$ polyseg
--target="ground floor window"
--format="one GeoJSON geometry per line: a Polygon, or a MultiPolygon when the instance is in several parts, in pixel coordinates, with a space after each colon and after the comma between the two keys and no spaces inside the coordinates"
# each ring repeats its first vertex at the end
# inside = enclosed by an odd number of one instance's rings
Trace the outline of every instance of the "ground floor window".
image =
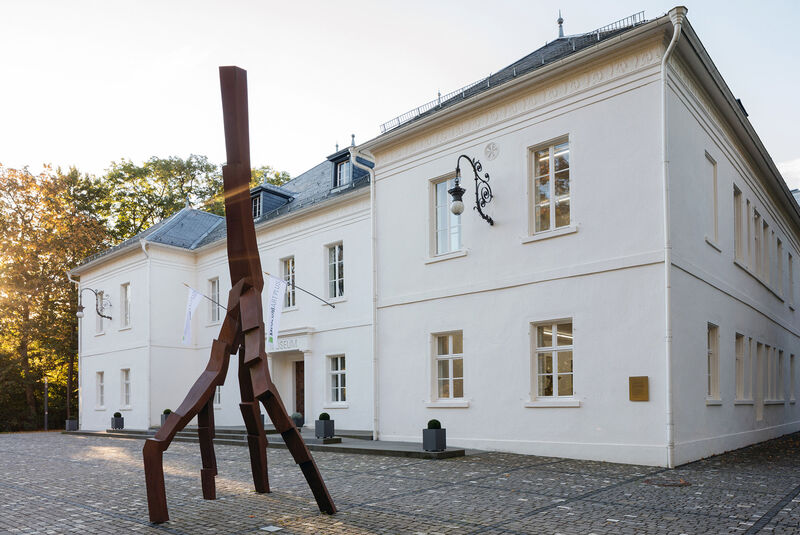
{"type": "Polygon", "coordinates": [[[706,375],[707,389],[706,395],[708,399],[719,400],[719,384],[718,333],[719,329],[716,325],[709,323],[707,326],[707,371],[706,375]]]}
{"type": "Polygon", "coordinates": [[[456,399],[463,398],[464,385],[463,368],[463,332],[457,332],[435,335],[435,358],[437,385],[437,398],[442,399],[456,399]]]}
{"type": "Polygon", "coordinates": [[[572,319],[535,324],[535,350],[533,358],[534,379],[535,383],[533,390],[538,398],[563,397],[569,397],[574,395],[573,377],[573,328],[572,319]]]}
{"type": "Polygon", "coordinates": [[[331,402],[344,402],[347,400],[346,395],[346,363],[344,355],[337,355],[329,358],[330,362],[331,402]]]}
{"type": "Polygon", "coordinates": [[[121,369],[121,404],[125,407],[130,407],[131,403],[131,386],[130,369],[121,369]]]}
{"type": "Polygon", "coordinates": [[[104,372],[98,371],[96,374],[96,407],[105,407],[104,398],[104,372]]]}
{"type": "Polygon", "coordinates": [[[216,406],[221,406],[221,385],[217,385],[219,386],[216,386],[215,392],[213,400],[213,405],[216,406]]]}

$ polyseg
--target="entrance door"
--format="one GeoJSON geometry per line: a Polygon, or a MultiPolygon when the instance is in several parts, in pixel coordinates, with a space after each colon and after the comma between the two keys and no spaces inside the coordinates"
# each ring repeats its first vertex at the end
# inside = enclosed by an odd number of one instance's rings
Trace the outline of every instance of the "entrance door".
{"type": "Polygon", "coordinates": [[[304,397],[304,361],[295,361],[295,411],[301,413],[305,418],[304,397]]]}

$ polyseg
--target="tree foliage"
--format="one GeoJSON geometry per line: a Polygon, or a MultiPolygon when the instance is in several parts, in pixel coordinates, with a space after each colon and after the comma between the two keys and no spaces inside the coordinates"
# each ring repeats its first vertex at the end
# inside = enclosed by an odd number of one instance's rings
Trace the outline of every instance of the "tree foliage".
{"type": "MultiPolygon", "coordinates": [[[[164,158],[153,157],[140,164],[124,159],[112,163],[104,175],[97,178],[70,168],[67,172],[46,168],[37,175],[26,169],[13,169],[0,166],[0,431],[40,428],[42,424],[43,381],[47,376],[50,386],[50,422],[53,427],[63,425],[68,401],[73,415],[77,415],[77,391],[68,384],[76,386],[77,336],[76,308],[78,299],[76,286],[68,281],[67,272],[95,253],[131,237],[175,213],[188,204],[224,216],[221,169],[204,156],[192,155],[184,159],[175,156],[164,158]]],[[[289,180],[289,174],[265,166],[252,170],[252,185],[264,182],[279,185],[289,180]]]]}

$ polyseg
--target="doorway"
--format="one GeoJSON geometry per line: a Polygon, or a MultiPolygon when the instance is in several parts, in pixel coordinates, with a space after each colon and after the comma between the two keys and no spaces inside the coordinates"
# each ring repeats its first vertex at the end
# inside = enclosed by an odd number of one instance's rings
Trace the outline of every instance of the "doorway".
{"type": "Polygon", "coordinates": [[[294,376],[295,380],[294,388],[295,396],[295,412],[301,413],[305,420],[304,393],[304,361],[296,361],[295,364],[294,376]]]}

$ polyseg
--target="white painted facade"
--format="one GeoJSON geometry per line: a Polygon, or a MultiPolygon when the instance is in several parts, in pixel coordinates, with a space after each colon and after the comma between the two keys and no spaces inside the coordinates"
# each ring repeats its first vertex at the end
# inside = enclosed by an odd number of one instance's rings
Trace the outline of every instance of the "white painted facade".
{"type": "MultiPolygon", "coordinates": [[[[451,445],[545,455],[672,466],[800,429],[797,404],[800,319],[795,311],[800,250],[800,211],[746,118],[686,22],[664,73],[661,66],[679,14],[662,17],[384,134],[356,149],[377,162],[370,190],[256,227],[265,270],[279,270],[279,259],[295,254],[298,284],[325,293],[325,246],[342,240],[346,249],[346,298],[332,310],[299,293],[297,309],[284,313],[280,338],[290,350],[271,354],[272,373],[289,409],[293,402],[292,361],[304,360],[307,415],[328,411],[340,429],[370,429],[386,440],[418,441],[428,419],[440,419],[451,445]],[[492,227],[475,213],[472,169],[461,159],[465,209],[459,219],[437,217],[437,182],[453,178],[457,157],[463,154],[481,159],[495,197],[485,210],[496,222],[492,227]],[[559,199],[559,215],[536,223],[537,152],[544,149],[550,154],[549,185],[556,179],[554,163],[567,147],[570,188],[559,199]],[[329,356],[347,354],[347,404],[330,404],[329,356]],[[647,377],[648,401],[629,400],[629,377],[647,377]],[[543,343],[554,324],[561,346],[543,343]],[[377,272],[376,301],[373,309],[373,264],[377,272]],[[666,115],[662,115],[662,90],[666,79],[666,115]],[[554,360],[554,371],[538,366],[554,360]]],[[[156,245],[82,268],[80,284],[113,292],[127,279],[147,290],[134,295],[132,328],[122,331],[114,324],[98,336],[90,313],[81,324],[81,428],[105,429],[117,399],[95,408],[96,371],[105,370],[105,396],[118,396],[120,369],[130,365],[136,402],[126,417],[127,427],[156,426],[161,409],[176,406],[204,365],[218,325],[197,319],[191,348],[179,345],[186,283],[205,290],[210,277],[220,277],[222,297],[229,286],[223,242],[191,253],[156,245]]],[[[240,425],[234,358],[217,415],[217,425],[240,425]]],[[[555,211],[557,190],[553,185],[548,206],[555,211]]]]}

